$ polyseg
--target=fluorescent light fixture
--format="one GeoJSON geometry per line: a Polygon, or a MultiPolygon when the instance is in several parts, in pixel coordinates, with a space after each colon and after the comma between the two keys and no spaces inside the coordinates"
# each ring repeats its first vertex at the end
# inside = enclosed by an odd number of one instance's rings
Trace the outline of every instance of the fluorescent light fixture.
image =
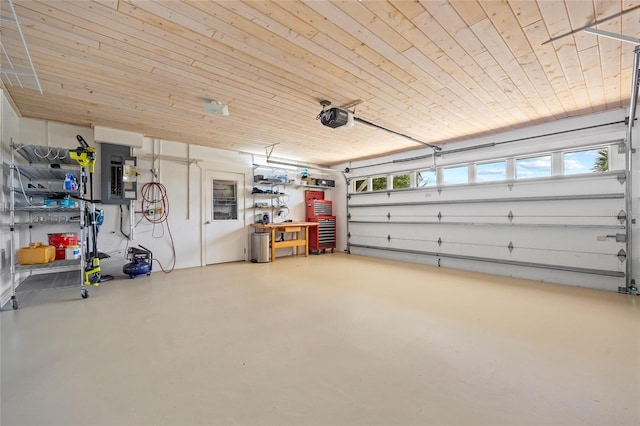
{"type": "Polygon", "coordinates": [[[229,111],[228,106],[217,100],[213,100],[209,102],[202,102],[202,105],[205,112],[211,114],[225,116],[229,116],[229,111]]]}

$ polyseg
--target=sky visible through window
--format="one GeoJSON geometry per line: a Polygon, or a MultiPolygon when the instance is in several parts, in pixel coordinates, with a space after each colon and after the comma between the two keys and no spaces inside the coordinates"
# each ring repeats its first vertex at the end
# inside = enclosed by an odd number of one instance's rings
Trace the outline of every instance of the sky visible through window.
{"type": "Polygon", "coordinates": [[[468,166],[461,166],[463,167],[447,168],[444,169],[444,184],[459,184],[468,183],[468,166]]]}
{"type": "Polygon", "coordinates": [[[516,178],[518,179],[551,176],[551,155],[548,156],[534,157],[516,160],[516,178]]]}
{"type": "Polygon", "coordinates": [[[436,172],[432,171],[422,171],[418,173],[417,186],[420,187],[431,186],[435,186],[436,184],[436,172]]]}
{"type": "Polygon", "coordinates": [[[599,155],[599,149],[595,149],[593,150],[581,151],[577,152],[565,153],[563,157],[564,165],[564,174],[569,175],[587,173],[594,173],[594,166],[599,155]]]}
{"type": "MultiPolygon", "coordinates": [[[[563,169],[563,175],[570,175],[609,171],[608,153],[607,146],[579,151],[562,153],[563,169]]],[[[552,155],[542,155],[535,157],[515,159],[516,173],[516,179],[522,179],[552,176],[552,155]]],[[[481,163],[476,165],[476,182],[502,181],[507,179],[506,168],[507,161],[503,160],[489,163],[481,163]]],[[[443,178],[443,185],[468,183],[468,166],[442,168],[443,178]]],[[[416,173],[416,187],[437,186],[437,172],[432,170],[423,170],[416,173]]],[[[408,174],[393,176],[393,189],[408,188],[410,179],[408,174]]],[[[386,189],[386,177],[374,178],[373,190],[386,189]]],[[[366,180],[357,180],[356,184],[357,192],[370,190],[366,187],[366,180]]]]}
{"type": "Polygon", "coordinates": [[[491,163],[478,164],[476,170],[476,180],[479,182],[498,181],[502,180],[506,180],[506,162],[504,161],[491,163]]]}

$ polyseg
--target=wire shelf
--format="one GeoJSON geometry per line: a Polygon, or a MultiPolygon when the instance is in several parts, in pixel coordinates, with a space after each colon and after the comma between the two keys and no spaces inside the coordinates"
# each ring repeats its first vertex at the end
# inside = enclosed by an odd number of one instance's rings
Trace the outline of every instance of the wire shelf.
{"type": "Polygon", "coordinates": [[[43,264],[29,265],[23,265],[17,264],[15,265],[16,271],[21,271],[32,270],[30,271],[46,270],[50,271],[52,270],[65,268],[76,267],[76,269],[80,269],[81,265],[80,259],[65,259],[63,260],[55,260],[55,261],[43,264]]]}

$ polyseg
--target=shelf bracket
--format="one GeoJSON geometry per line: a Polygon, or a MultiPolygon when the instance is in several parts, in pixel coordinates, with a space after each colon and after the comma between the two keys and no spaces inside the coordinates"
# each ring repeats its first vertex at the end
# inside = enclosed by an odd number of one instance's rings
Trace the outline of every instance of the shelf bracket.
{"type": "Polygon", "coordinates": [[[275,147],[275,146],[279,144],[279,142],[271,145],[266,146],[265,149],[266,157],[268,163],[269,161],[271,156],[275,147]]]}

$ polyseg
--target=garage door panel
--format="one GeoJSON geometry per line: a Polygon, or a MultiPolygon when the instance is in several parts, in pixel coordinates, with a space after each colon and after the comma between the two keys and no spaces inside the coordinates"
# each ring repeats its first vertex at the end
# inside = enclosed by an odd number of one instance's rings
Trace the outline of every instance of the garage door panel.
{"type": "Polygon", "coordinates": [[[624,274],[626,263],[626,243],[624,186],[618,172],[576,177],[557,177],[527,181],[516,181],[485,185],[460,185],[448,187],[397,191],[384,191],[365,195],[353,193],[348,203],[350,235],[349,244],[359,251],[370,252],[404,253],[409,256],[445,257],[471,263],[476,262],[516,265],[520,268],[531,268],[530,278],[537,279],[541,267],[578,274],[593,273],[617,277],[624,274]]]}
{"type": "Polygon", "coordinates": [[[496,228],[453,225],[449,224],[428,227],[405,224],[396,224],[392,226],[384,224],[371,224],[357,223],[351,225],[350,232],[352,238],[356,236],[366,236],[379,239],[398,241],[415,241],[430,242],[439,241],[445,249],[450,244],[472,245],[490,247],[497,246],[507,249],[508,247],[571,252],[589,252],[607,254],[614,254],[624,247],[624,242],[616,240],[623,238],[623,234],[604,233],[598,228],[580,229],[582,228],[563,229],[561,233],[554,227],[548,227],[524,228],[516,226],[496,228]]]}
{"type": "Polygon", "coordinates": [[[350,208],[351,221],[413,222],[450,222],[459,223],[472,222],[476,223],[537,224],[586,225],[611,226],[623,226],[624,220],[619,217],[620,213],[624,211],[624,199],[591,199],[569,200],[535,201],[504,201],[487,203],[435,204],[405,204],[350,208]]]}

